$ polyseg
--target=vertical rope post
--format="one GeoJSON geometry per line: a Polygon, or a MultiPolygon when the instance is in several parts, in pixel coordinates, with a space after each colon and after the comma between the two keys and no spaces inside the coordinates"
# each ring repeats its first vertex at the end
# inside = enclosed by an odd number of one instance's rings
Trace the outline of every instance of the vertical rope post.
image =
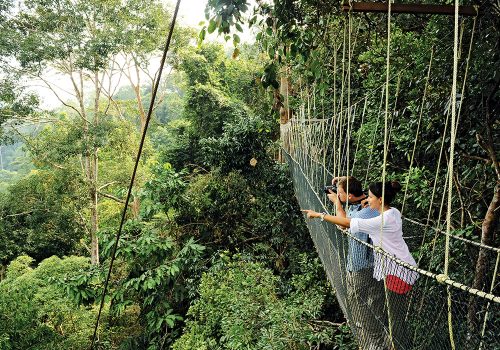
{"type": "MultiPolygon", "coordinates": [[[[448,277],[449,267],[449,252],[451,225],[451,216],[452,198],[453,182],[454,160],[455,134],[456,116],[457,79],[458,63],[458,55],[459,13],[459,1],[455,0],[454,33],[453,67],[453,71],[451,99],[451,129],[449,167],[448,190],[448,196],[446,234],[444,271],[444,275],[448,277]]],[[[455,350],[455,344],[453,330],[451,307],[452,305],[450,288],[448,285],[447,289],[448,299],[447,297],[448,310],[448,324],[450,343],[453,350],[455,350]]]]}
{"type": "Polygon", "coordinates": [[[345,205],[346,207],[346,211],[347,213],[349,203],[348,199],[349,193],[349,184],[350,154],[350,143],[351,121],[351,65],[351,58],[352,54],[351,49],[352,18],[351,11],[348,11],[348,56],[347,81],[348,79],[347,88],[347,124],[346,145],[346,171],[345,173],[347,177],[346,188],[346,193],[347,197],[345,205]]]}
{"type": "Polygon", "coordinates": [[[422,118],[423,114],[424,106],[430,78],[430,75],[433,57],[434,52],[434,48],[432,48],[429,63],[423,95],[421,104],[420,109],[419,118],[417,126],[416,134],[413,147],[408,173],[406,179],[405,189],[401,211],[402,216],[404,211],[405,206],[408,188],[410,176],[411,175],[416,148],[422,118]]]}
{"type": "MultiPolygon", "coordinates": [[[[383,234],[384,218],[385,196],[386,171],[388,148],[388,131],[389,97],[390,58],[391,36],[391,0],[389,0],[388,3],[387,26],[387,38],[386,61],[386,72],[385,95],[384,131],[384,147],[382,173],[382,185],[381,222],[380,233],[381,239],[380,246],[383,250],[383,240],[384,236],[383,234]]],[[[386,260],[384,256],[382,263],[382,269],[384,276],[384,286],[386,307],[387,309],[389,332],[389,338],[392,348],[394,348],[393,329],[388,295],[387,282],[385,274],[385,264],[386,260]]]]}

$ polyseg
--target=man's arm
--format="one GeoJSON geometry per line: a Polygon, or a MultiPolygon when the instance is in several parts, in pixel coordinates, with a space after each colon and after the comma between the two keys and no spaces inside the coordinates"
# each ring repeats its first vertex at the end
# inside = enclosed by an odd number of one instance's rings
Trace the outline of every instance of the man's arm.
{"type": "Polygon", "coordinates": [[[337,215],[341,217],[347,217],[346,213],[339,198],[338,199],[338,194],[333,192],[330,189],[329,191],[330,193],[326,196],[330,199],[329,200],[333,202],[336,208],[337,215]]]}

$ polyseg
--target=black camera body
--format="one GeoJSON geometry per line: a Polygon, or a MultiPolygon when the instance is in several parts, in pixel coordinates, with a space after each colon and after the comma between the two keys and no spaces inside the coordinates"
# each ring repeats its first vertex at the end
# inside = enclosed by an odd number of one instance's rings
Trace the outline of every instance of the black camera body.
{"type": "Polygon", "coordinates": [[[327,194],[331,194],[331,192],[336,193],[337,193],[337,186],[335,185],[328,185],[324,187],[324,192],[327,194]]]}

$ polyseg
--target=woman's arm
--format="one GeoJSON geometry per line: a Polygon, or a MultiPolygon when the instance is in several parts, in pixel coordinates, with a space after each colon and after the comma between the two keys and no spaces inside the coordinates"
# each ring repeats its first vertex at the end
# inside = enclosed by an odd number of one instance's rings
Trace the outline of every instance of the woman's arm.
{"type": "Polygon", "coordinates": [[[307,218],[320,218],[322,215],[324,220],[330,223],[342,226],[348,228],[350,227],[350,223],[351,219],[349,218],[337,216],[333,216],[328,214],[322,213],[318,213],[312,210],[301,210],[307,214],[307,218]]]}

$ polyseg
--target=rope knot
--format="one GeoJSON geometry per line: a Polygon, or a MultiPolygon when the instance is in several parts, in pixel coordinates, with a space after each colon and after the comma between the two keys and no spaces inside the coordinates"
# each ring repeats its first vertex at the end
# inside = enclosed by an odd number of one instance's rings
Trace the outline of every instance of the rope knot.
{"type": "Polygon", "coordinates": [[[449,277],[445,274],[440,274],[436,276],[436,281],[437,279],[438,283],[444,284],[445,282],[448,278],[449,277]]]}

